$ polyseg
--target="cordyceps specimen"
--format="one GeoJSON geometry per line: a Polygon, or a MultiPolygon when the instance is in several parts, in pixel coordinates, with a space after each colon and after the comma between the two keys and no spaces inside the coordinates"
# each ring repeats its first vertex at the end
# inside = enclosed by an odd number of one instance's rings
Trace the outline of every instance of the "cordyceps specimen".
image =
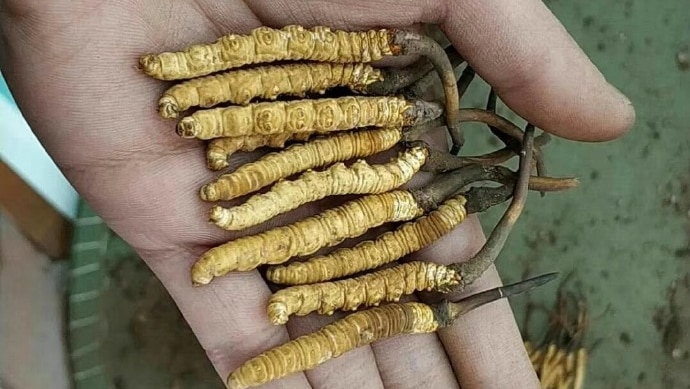
{"type": "Polygon", "coordinates": [[[242,204],[231,208],[213,207],[210,214],[210,219],[223,229],[238,230],[260,224],[276,216],[296,208],[303,204],[336,195],[354,194],[382,193],[398,188],[409,181],[425,162],[428,155],[427,148],[417,146],[402,152],[388,163],[379,165],[371,165],[360,159],[351,166],[347,166],[343,163],[334,164],[324,171],[308,171],[294,180],[283,180],[274,185],[268,192],[253,196],[242,204]]]}
{"type": "MultiPolygon", "coordinates": [[[[416,291],[435,291],[445,293],[453,291],[462,291],[468,285],[481,276],[494,261],[500,252],[513,226],[517,220],[526,202],[531,168],[534,130],[530,125],[525,132],[523,149],[520,156],[520,165],[519,176],[510,205],[481,250],[470,261],[448,265],[441,265],[429,262],[410,262],[354,278],[331,282],[289,287],[275,293],[270,300],[267,308],[269,319],[275,324],[285,324],[290,314],[305,315],[314,311],[324,314],[332,314],[335,309],[356,310],[360,305],[375,306],[383,302],[398,301],[402,295],[410,294],[416,291]]],[[[435,204],[435,191],[430,191],[431,196],[421,197],[435,204]]],[[[460,188],[446,185],[443,190],[456,191],[460,188]]],[[[412,240],[419,239],[413,233],[405,238],[412,240]]],[[[463,169],[448,174],[456,175],[463,169]]],[[[455,182],[462,181],[454,177],[455,182]]]]}
{"type": "Polygon", "coordinates": [[[347,87],[354,91],[363,91],[369,85],[382,79],[381,71],[367,64],[358,64],[318,63],[297,63],[281,65],[267,65],[244,70],[231,71],[221,74],[197,78],[175,85],[168,89],[159,100],[159,113],[164,118],[176,118],[183,111],[196,106],[205,108],[228,102],[234,104],[245,105],[256,99],[273,100],[284,95],[303,97],[308,93],[323,93],[327,90],[338,87],[347,87]]]}
{"type": "Polygon", "coordinates": [[[203,186],[200,192],[201,198],[206,201],[228,200],[254,192],[279,180],[307,170],[354,158],[367,157],[389,149],[396,145],[402,138],[402,127],[390,127],[388,128],[372,129],[341,133],[330,136],[319,137],[306,143],[292,145],[283,150],[267,154],[256,161],[248,163],[239,167],[233,172],[224,174],[213,181],[203,186]]]}
{"type": "Polygon", "coordinates": [[[357,32],[335,31],[325,27],[287,26],[281,29],[260,27],[245,35],[228,34],[214,42],[192,45],[181,51],[142,55],[138,64],[145,74],[161,80],[183,80],[165,91],[158,101],[158,114],[164,118],[178,118],[177,135],[207,141],[206,162],[211,171],[228,168],[230,155],[266,147],[278,149],[220,175],[200,189],[199,197],[207,202],[226,201],[251,195],[231,207],[213,206],[209,219],[225,230],[239,230],[258,225],[310,202],[333,196],[360,195],[339,205],[288,224],[232,240],[204,252],[191,267],[192,284],[203,285],[232,271],[250,271],[268,264],[267,279],[277,284],[294,284],[272,296],[266,309],[273,324],[284,324],[292,314],[304,315],[314,311],[327,315],[336,310],[357,310],[361,305],[378,307],[353,314],[322,329],[261,354],[229,375],[227,385],[234,389],[255,386],[301,370],[309,369],[359,346],[400,334],[431,332],[448,325],[465,312],[492,301],[524,291],[556,277],[552,274],[484,292],[457,302],[444,301],[438,304],[397,303],[401,296],[425,289],[445,293],[463,289],[479,277],[494,262],[525,203],[528,190],[546,192],[571,189],[578,181],[545,177],[542,147],[549,139],[543,134],[535,138],[533,125],[523,130],[495,113],[497,95],[491,92],[485,109],[460,108],[460,98],[476,74],[468,65],[456,81],[454,66],[464,62],[451,46],[447,51],[429,37],[396,29],[357,32]],[[375,270],[430,245],[462,223],[468,214],[481,212],[512,198],[510,205],[478,254],[466,263],[446,265],[415,261],[375,270]],[[470,121],[484,122],[506,147],[481,156],[457,156],[464,140],[458,124],[470,121]],[[308,256],[390,222],[400,224],[372,240],[300,262],[287,263],[291,258],[308,256]],[[452,141],[451,152],[435,150],[420,140],[427,131],[445,125],[452,141]],[[404,68],[375,68],[371,63],[387,56],[418,55],[420,60],[404,68]],[[419,171],[433,172],[432,182],[421,188],[406,188],[419,171]],[[427,97],[437,74],[444,97],[427,97]],[[394,151],[398,153],[387,162],[371,163],[365,159],[394,151]],[[519,172],[498,165],[520,155],[519,172]],[[354,274],[353,278],[324,282],[354,274]],[[532,165],[537,166],[537,176],[532,176],[532,165]]]}
{"type": "Polygon", "coordinates": [[[531,361],[539,377],[543,389],[582,389],[584,381],[588,356],[588,350],[584,347],[583,342],[588,320],[588,316],[584,302],[573,295],[564,292],[559,288],[555,309],[550,313],[548,331],[538,345],[534,345],[530,340],[524,342],[531,361]]]}
{"type": "MultiPolygon", "coordinates": [[[[457,122],[457,111],[459,107],[459,95],[451,62],[442,47],[431,38],[411,32],[393,29],[372,30],[360,32],[335,31],[323,26],[306,29],[301,26],[292,25],[279,29],[260,27],[253,30],[247,35],[231,34],[219,38],[216,42],[192,45],[182,51],[143,55],[138,63],[145,74],[161,80],[174,80],[189,79],[254,64],[264,64],[279,61],[308,61],[345,64],[368,63],[390,56],[409,55],[422,55],[428,59],[441,77],[445,95],[446,123],[455,145],[462,145],[463,141],[457,122]]],[[[196,120],[182,120],[178,129],[181,135],[206,139],[222,135],[222,124],[232,124],[235,119],[247,120],[246,113],[280,115],[278,109],[271,112],[250,110],[239,114],[237,110],[225,111],[212,110],[196,120]]],[[[216,91],[199,93],[199,82],[187,89],[191,93],[203,94],[209,101],[204,102],[199,98],[176,97],[164,100],[160,103],[162,116],[175,117],[179,110],[198,101],[199,105],[206,106],[214,104],[211,100],[224,101],[232,100],[233,92],[216,91]]],[[[288,85],[269,91],[252,92],[251,85],[236,93],[238,102],[243,102],[255,95],[271,98],[283,88],[287,88],[287,94],[299,95],[307,91],[322,91],[321,85],[306,85],[302,83],[289,81],[288,85]]],[[[337,71],[330,74],[334,84],[357,85],[347,78],[343,80],[337,71]]],[[[265,118],[256,123],[261,130],[265,131],[275,123],[262,122],[265,118]]],[[[223,79],[209,79],[208,87],[217,88],[223,79]]],[[[309,106],[294,114],[308,116],[309,106]]],[[[242,80],[265,77],[265,73],[259,74],[242,80]]],[[[372,70],[372,78],[380,78],[372,70]]],[[[232,78],[227,72],[221,77],[232,78]]],[[[299,73],[311,72],[302,68],[299,73]]],[[[393,80],[388,83],[400,82],[393,80]]]]}
{"type": "MultiPolygon", "coordinates": [[[[336,163],[323,170],[315,171],[310,169],[293,180],[281,180],[264,193],[252,196],[242,204],[229,208],[214,206],[210,213],[210,220],[220,227],[229,230],[239,230],[263,223],[279,215],[294,209],[304,204],[337,195],[383,193],[400,187],[409,182],[418,171],[437,172],[472,165],[471,160],[455,157],[432,150],[422,142],[412,142],[394,158],[387,163],[371,165],[362,159],[348,166],[343,162],[336,163]]],[[[240,171],[226,175],[214,183],[206,185],[201,189],[201,198],[208,201],[229,200],[257,187],[267,180],[247,179],[245,188],[233,189],[233,178],[242,177],[249,178],[240,171]]],[[[267,172],[261,176],[267,178],[272,175],[267,172]]],[[[251,163],[238,169],[251,168],[251,163]]],[[[280,174],[280,170],[276,169],[274,176],[280,174]]]]}
{"type": "MultiPolygon", "coordinates": [[[[230,200],[259,190],[280,180],[301,172],[356,158],[368,157],[390,149],[401,142],[413,143],[431,126],[403,128],[394,127],[360,130],[333,134],[329,136],[320,136],[310,141],[289,146],[285,149],[267,154],[257,160],[238,167],[235,171],[223,174],[201,188],[200,197],[205,201],[230,200]]],[[[427,149],[427,159],[421,169],[427,171],[436,172],[454,169],[468,164],[497,165],[510,159],[520,150],[510,147],[480,157],[456,157],[450,154],[427,149]]],[[[523,136],[522,131],[512,123],[490,111],[474,109],[461,109],[458,113],[459,121],[466,122],[475,121],[485,123],[509,139],[521,145],[523,136]]],[[[535,139],[535,157],[538,166],[543,165],[541,147],[549,138],[543,134],[535,139]]],[[[577,184],[575,180],[570,180],[571,187],[577,184]]],[[[284,143],[287,138],[280,138],[280,142],[284,143]]]]}
{"type": "Polygon", "coordinates": [[[285,133],[316,132],[325,133],[365,127],[394,127],[418,125],[431,121],[442,114],[442,108],[435,103],[418,100],[411,100],[399,97],[363,96],[347,96],[336,98],[306,99],[291,101],[260,102],[244,106],[232,106],[198,111],[180,120],[176,130],[181,137],[206,140],[222,137],[233,137],[253,135],[275,135],[285,133]]]}
{"type": "MultiPolygon", "coordinates": [[[[457,157],[436,151],[421,141],[407,142],[405,149],[387,163],[371,165],[362,159],[348,166],[340,161],[323,170],[317,171],[311,170],[311,166],[324,164],[324,159],[341,159],[342,154],[353,155],[349,147],[329,147],[335,152],[319,153],[314,150],[328,148],[323,146],[353,142],[367,148],[363,144],[389,146],[384,142],[357,142],[358,138],[367,138],[371,135],[392,135],[389,139],[396,139],[399,132],[394,129],[364,131],[354,134],[346,134],[340,137],[330,137],[269,155],[260,161],[244,165],[234,172],[223,175],[213,182],[202,186],[200,197],[207,201],[229,200],[256,190],[284,176],[306,170],[302,175],[293,180],[282,180],[272,186],[268,192],[253,196],[240,205],[229,208],[214,206],[210,213],[210,220],[222,228],[229,230],[239,230],[263,223],[276,216],[294,209],[304,204],[335,195],[381,193],[395,189],[408,183],[419,170],[437,173],[479,163],[478,158],[457,157]],[[300,155],[299,159],[292,155],[300,155]]],[[[370,150],[357,154],[371,154],[370,150]]],[[[497,156],[489,156],[490,160],[494,161],[497,156]]],[[[371,147],[375,150],[381,147],[371,147]]]]}
{"type": "Polygon", "coordinates": [[[232,389],[239,389],[258,386],[294,373],[314,368],[351,350],[391,337],[404,334],[430,333],[453,324],[457,318],[476,308],[491,302],[525,292],[533,288],[546,283],[557,277],[556,273],[550,273],[514,284],[493,289],[470,296],[456,302],[444,300],[436,304],[427,304],[416,302],[394,303],[351,314],[313,333],[302,336],[265,352],[247,361],[228,376],[226,385],[232,389]]]}
{"type": "MultiPolygon", "coordinates": [[[[204,253],[192,267],[192,280],[195,285],[207,284],[215,277],[220,276],[232,271],[248,271],[265,264],[282,264],[293,257],[310,255],[322,248],[337,245],[346,239],[360,236],[370,229],[391,222],[409,221],[435,209],[446,199],[464,187],[474,182],[490,180],[500,181],[505,178],[498,170],[473,164],[439,175],[435,181],[421,189],[405,190],[399,189],[378,194],[371,194],[348,202],[338,207],[326,210],[314,216],[303,219],[288,225],[273,228],[258,234],[239,238],[213,248],[204,253]]],[[[528,156],[521,159],[523,167],[531,163],[531,135],[524,136],[529,139],[528,156]]],[[[526,190],[529,183],[529,169],[525,168],[521,173],[524,177],[520,187],[526,190]]]]}

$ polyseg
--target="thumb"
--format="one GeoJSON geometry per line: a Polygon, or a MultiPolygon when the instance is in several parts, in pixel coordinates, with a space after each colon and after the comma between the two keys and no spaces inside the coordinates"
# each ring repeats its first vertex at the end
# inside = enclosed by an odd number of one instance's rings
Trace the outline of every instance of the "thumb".
{"type": "Polygon", "coordinates": [[[635,113],[630,101],[607,81],[541,0],[466,0],[461,2],[448,2],[442,28],[456,48],[479,75],[495,88],[496,92],[511,109],[536,126],[558,136],[579,141],[603,141],[617,138],[631,128],[635,119],[635,113]]]}

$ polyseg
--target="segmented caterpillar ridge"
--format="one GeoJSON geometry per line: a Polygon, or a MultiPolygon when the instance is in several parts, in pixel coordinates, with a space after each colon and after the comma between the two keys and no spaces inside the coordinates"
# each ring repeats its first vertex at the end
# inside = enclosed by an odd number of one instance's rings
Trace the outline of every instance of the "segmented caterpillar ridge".
{"type": "Polygon", "coordinates": [[[173,86],[166,91],[159,100],[159,114],[165,118],[176,118],[182,112],[192,107],[197,106],[206,108],[227,102],[234,104],[246,105],[254,99],[274,100],[281,95],[304,97],[308,92],[323,93],[327,90],[336,87],[347,87],[354,91],[361,91],[369,84],[382,80],[381,71],[366,64],[306,63],[264,66],[248,69],[233,70],[225,73],[193,79],[173,86]]]}
{"type": "Polygon", "coordinates": [[[250,64],[263,63],[286,60],[308,60],[322,62],[347,63],[365,63],[374,61],[400,52],[400,48],[393,44],[393,32],[386,30],[373,30],[358,32],[344,32],[320,26],[309,29],[294,24],[278,29],[260,27],[252,30],[248,35],[232,34],[223,36],[214,42],[192,45],[180,52],[167,52],[142,56],[139,61],[142,71],[149,76],[163,80],[172,80],[193,78],[250,64]]]}
{"type": "Polygon", "coordinates": [[[400,187],[411,179],[425,163],[428,152],[425,147],[413,147],[402,152],[388,163],[379,165],[370,165],[364,160],[359,160],[349,167],[342,163],[338,163],[323,171],[308,171],[296,179],[279,181],[266,193],[255,195],[242,204],[231,208],[216,206],[211,211],[211,220],[218,226],[227,230],[239,230],[260,224],[276,216],[297,208],[301,205],[331,196],[350,194],[382,193],[400,187]]]}
{"type": "Polygon", "coordinates": [[[454,269],[445,266],[429,262],[414,261],[372,273],[349,279],[306,285],[293,286],[278,291],[270,298],[267,310],[268,316],[272,323],[276,325],[286,324],[290,315],[304,316],[312,312],[330,315],[336,310],[350,311],[356,310],[361,306],[377,306],[382,302],[398,302],[401,296],[411,294],[416,291],[431,291],[448,292],[458,285],[461,277],[454,269]]]}
{"type": "Polygon", "coordinates": [[[369,156],[390,149],[402,139],[402,128],[386,128],[337,134],[327,137],[320,137],[305,143],[292,145],[281,151],[267,154],[255,162],[244,164],[233,172],[222,175],[212,182],[203,186],[200,191],[201,200],[209,201],[228,200],[256,191],[281,179],[303,171],[341,161],[369,156]]]}
{"type": "Polygon", "coordinates": [[[301,133],[283,133],[275,135],[250,135],[239,137],[227,137],[211,139],[208,143],[206,153],[208,167],[212,170],[220,170],[229,166],[228,158],[237,151],[251,152],[261,147],[279,148],[283,148],[287,141],[307,141],[314,134],[309,132],[301,133]]]}
{"type": "Polygon", "coordinates": [[[369,195],[353,200],[335,208],[328,209],[317,215],[303,219],[292,224],[271,229],[261,233],[236,239],[209,250],[202,255],[192,267],[192,280],[195,285],[207,284],[215,277],[223,275],[231,271],[246,271],[254,269],[263,264],[278,264],[283,263],[293,257],[312,254],[322,248],[336,245],[346,239],[359,236],[371,228],[390,222],[410,220],[422,214],[423,210],[409,191],[397,190],[389,192],[369,195]]]}
{"type": "Polygon", "coordinates": [[[435,318],[433,310],[426,304],[411,302],[403,304],[390,304],[355,313],[324,327],[316,332],[299,337],[259,355],[246,362],[228,376],[227,381],[228,388],[237,389],[253,387],[275,380],[296,372],[312,369],[327,361],[359,347],[370,344],[376,341],[403,334],[432,333],[440,327],[435,318]]]}
{"type": "Polygon", "coordinates": [[[398,127],[413,124],[417,118],[413,103],[399,97],[361,96],[345,96],[347,97],[252,103],[246,106],[234,106],[201,110],[180,120],[177,126],[177,133],[184,138],[196,138],[206,140],[221,137],[232,137],[248,135],[273,135],[285,132],[318,132],[322,133],[347,130],[363,127],[398,127]]]}
{"type": "Polygon", "coordinates": [[[315,283],[338,278],[375,268],[403,257],[424,248],[452,230],[465,220],[466,210],[464,206],[466,202],[465,197],[459,195],[447,200],[435,210],[415,221],[406,223],[394,230],[386,232],[373,240],[362,242],[352,248],[346,248],[338,249],[327,255],[315,257],[303,262],[296,262],[283,266],[275,266],[267,269],[267,278],[273,283],[294,285],[315,283]]]}

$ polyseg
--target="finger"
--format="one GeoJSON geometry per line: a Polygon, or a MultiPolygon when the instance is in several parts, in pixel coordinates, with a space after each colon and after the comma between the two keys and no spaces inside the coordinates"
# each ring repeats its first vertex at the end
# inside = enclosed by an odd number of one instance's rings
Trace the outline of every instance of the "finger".
{"type": "Polygon", "coordinates": [[[447,1],[447,12],[443,20],[443,28],[456,48],[474,69],[490,84],[494,87],[499,95],[513,110],[538,127],[560,136],[576,140],[599,141],[615,138],[630,128],[634,121],[635,113],[629,100],[608,83],[560,23],[541,0],[504,1],[500,0],[466,0],[461,2],[447,1]]]}
{"type": "MultiPolygon", "coordinates": [[[[470,388],[501,387],[538,388],[539,384],[523,345],[521,336],[508,302],[501,300],[461,316],[452,326],[438,331],[439,336],[462,387],[470,388]]],[[[413,255],[414,259],[438,262],[447,264],[468,259],[479,250],[484,239],[481,227],[476,217],[471,216],[455,230],[441,239],[434,245],[413,255]]],[[[494,266],[459,295],[464,296],[502,284],[494,266]]],[[[419,296],[424,301],[428,301],[427,296],[419,296]]],[[[453,299],[460,296],[445,296],[453,299]]]]}
{"type": "MultiPolygon", "coordinates": [[[[257,271],[230,274],[224,277],[219,278],[212,284],[197,288],[190,285],[188,270],[196,253],[176,251],[168,254],[158,253],[140,253],[147,259],[147,263],[162,282],[175,301],[218,373],[223,379],[247,360],[271,348],[287,342],[289,337],[285,327],[272,325],[268,320],[265,309],[270,293],[267,286],[257,271]]],[[[271,383],[265,388],[311,388],[303,373],[296,373],[271,383]]]]}
{"type": "Polygon", "coordinates": [[[246,3],[264,24],[273,27],[281,27],[288,24],[298,24],[306,26],[324,25],[336,29],[346,29],[359,30],[384,26],[389,27],[407,27],[439,17],[440,2],[435,0],[419,1],[408,0],[387,2],[383,1],[373,2],[365,0],[298,1],[286,0],[253,0],[246,3]]]}

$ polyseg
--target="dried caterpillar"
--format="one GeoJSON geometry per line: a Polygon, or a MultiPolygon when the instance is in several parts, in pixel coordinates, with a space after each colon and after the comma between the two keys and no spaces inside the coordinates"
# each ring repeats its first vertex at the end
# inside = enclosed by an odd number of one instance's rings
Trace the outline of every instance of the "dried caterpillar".
{"type": "Polygon", "coordinates": [[[243,237],[226,243],[205,252],[192,267],[192,280],[195,285],[207,284],[215,277],[223,275],[231,271],[246,271],[251,270],[263,264],[276,264],[283,263],[293,257],[312,254],[322,248],[336,245],[346,239],[359,236],[371,228],[390,222],[411,220],[424,212],[410,192],[402,190],[397,190],[380,194],[373,194],[359,198],[311,217],[303,219],[292,224],[271,229],[256,235],[243,237]]]}
{"type": "Polygon", "coordinates": [[[201,199],[207,201],[229,200],[258,190],[273,183],[278,180],[309,169],[328,165],[335,162],[365,157],[390,149],[402,139],[402,129],[391,127],[378,129],[336,134],[329,137],[320,137],[306,143],[292,145],[283,150],[265,155],[255,162],[245,164],[232,173],[224,174],[212,182],[205,185],[201,188],[200,195],[201,199]]]}
{"type": "Polygon", "coordinates": [[[520,294],[554,279],[557,274],[551,273],[525,280],[514,284],[496,288],[475,294],[456,302],[445,300],[432,305],[417,302],[393,303],[351,314],[313,333],[305,335],[262,353],[246,362],[229,375],[226,383],[229,388],[235,389],[256,386],[281,378],[296,372],[312,369],[351,350],[383,339],[402,334],[430,333],[453,324],[462,315],[476,308],[503,298],[520,294]]]}
{"type": "Polygon", "coordinates": [[[313,333],[302,336],[252,358],[228,376],[227,384],[230,389],[238,389],[261,385],[299,371],[311,369],[331,359],[336,358],[353,349],[400,334],[409,334],[428,333],[436,331],[440,326],[431,307],[423,303],[411,302],[403,304],[391,304],[352,314],[343,319],[328,325],[313,333]]]}
{"type": "Polygon", "coordinates": [[[465,204],[466,200],[462,195],[447,200],[435,210],[412,222],[405,223],[393,231],[386,232],[374,240],[362,242],[352,248],[345,248],[339,249],[327,255],[312,258],[304,262],[295,262],[287,265],[270,267],[267,271],[267,278],[273,283],[294,285],[315,283],[338,278],[376,268],[382,265],[396,260],[429,245],[464,221],[466,214],[465,204]]]}
{"type": "Polygon", "coordinates": [[[430,262],[413,261],[398,266],[353,278],[336,281],[305,285],[292,286],[278,291],[269,300],[267,311],[269,318],[274,325],[281,325],[287,322],[290,315],[303,316],[315,311],[321,314],[331,315],[335,310],[351,311],[356,310],[361,306],[377,306],[382,302],[398,302],[401,296],[410,294],[416,291],[431,290],[442,292],[450,291],[459,284],[460,276],[454,269],[430,262]]]}
{"type": "Polygon", "coordinates": [[[305,132],[301,133],[283,133],[275,135],[250,135],[239,137],[230,137],[216,138],[209,141],[206,151],[207,165],[210,170],[220,170],[229,166],[228,159],[231,155],[237,151],[251,152],[261,147],[279,148],[283,148],[286,142],[291,141],[307,141],[314,133],[305,132]]]}
{"type": "Polygon", "coordinates": [[[223,36],[213,43],[191,45],[183,51],[144,55],[139,60],[141,69],[149,76],[163,80],[171,80],[192,78],[250,64],[289,60],[305,60],[340,63],[363,63],[375,61],[387,56],[397,54],[401,49],[393,43],[394,33],[388,30],[374,30],[359,32],[334,31],[327,27],[318,26],[310,29],[295,25],[290,25],[280,29],[261,27],[254,29],[247,35],[231,34],[223,36]]]}
{"type": "Polygon", "coordinates": [[[399,127],[413,124],[431,118],[425,115],[429,111],[435,118],[441,114],[441,107],[433,104],[419,101],[409,101],[402,98],[394,97],[348,96],[339,98],[308,99],[285,102],[284,101],[255,103],[244,106],[232,106],[198,111],[180,120],[177,126],[177,133],[184,138],[195,138],[206,140],[221,137],[233,137],[249,135],[273,135],[285,132],[291,133],[300,132],[325,132],[341,131],[364,127],[399,127]]]}
{"type": "Polygon", "coordinates": [[[361,91],[369,84],[382,80],[382,72],[366,64],[306,63],[262,66],[254,68],[229,71],[225,73],[193,79],[173,86],[166,91],[159,100],[159,114],[165,118],[177,118],[179,113],[195,106],[207,108],[226,102],[244,105],[256,98],[272,100],[281,95],[287,95],[303,97],[309,92],[322,93],[331,88],[342,86],[347,87],[354,91],[361,91]]]}
{"type": "Polygon", "coordinates": [[[229,208],[214,206],[210,213],[210,220],[218,226],[227,230],[239,230],[263,223],[278,215],[294,209],[304,204],[335,195],[381,193],[397,188],[408,182],[425,163],[428,153],[425,147],[414,147],[402,152],[387,164],[370,165],[364,160],[359,160],[349,167],[342,163],[337,163],[322,171],[307,171],[295,180],[282,180],[275,184],[268,192],[253,196],[241,205],[229,208]]]}
{"type": "MultiPolygon", "coordinates": [[[[525,203],[529,182],[534,130],[530,128],[525,135],[525,151],[520,160],[520,174],[512,202],[508,209],[487,240],[487,244],[468,262],[444,265],[422,262],[415,262],[399,265],[347,280],[317,284],[294,286],[278,292],[270,299],[268,313],[274,323],[285,322],[291,313],[304,315],[316,310],[323,313],[330,313],[335,309],[343,309],[352,310],[361,305],[376,305],[386,301],[397,301],[402,295],[424,290],[446,293],[455,290],[462,290],[481,275],[495,259],[525,203]]],[[[433,184],[427,187],[427,192],[434,193],[433,184]]],[[[465,169],[462,173],[469,174],[473,169],[465,169]]],[[[454,193],[459,188],[451,188],[454,193]]]]}

